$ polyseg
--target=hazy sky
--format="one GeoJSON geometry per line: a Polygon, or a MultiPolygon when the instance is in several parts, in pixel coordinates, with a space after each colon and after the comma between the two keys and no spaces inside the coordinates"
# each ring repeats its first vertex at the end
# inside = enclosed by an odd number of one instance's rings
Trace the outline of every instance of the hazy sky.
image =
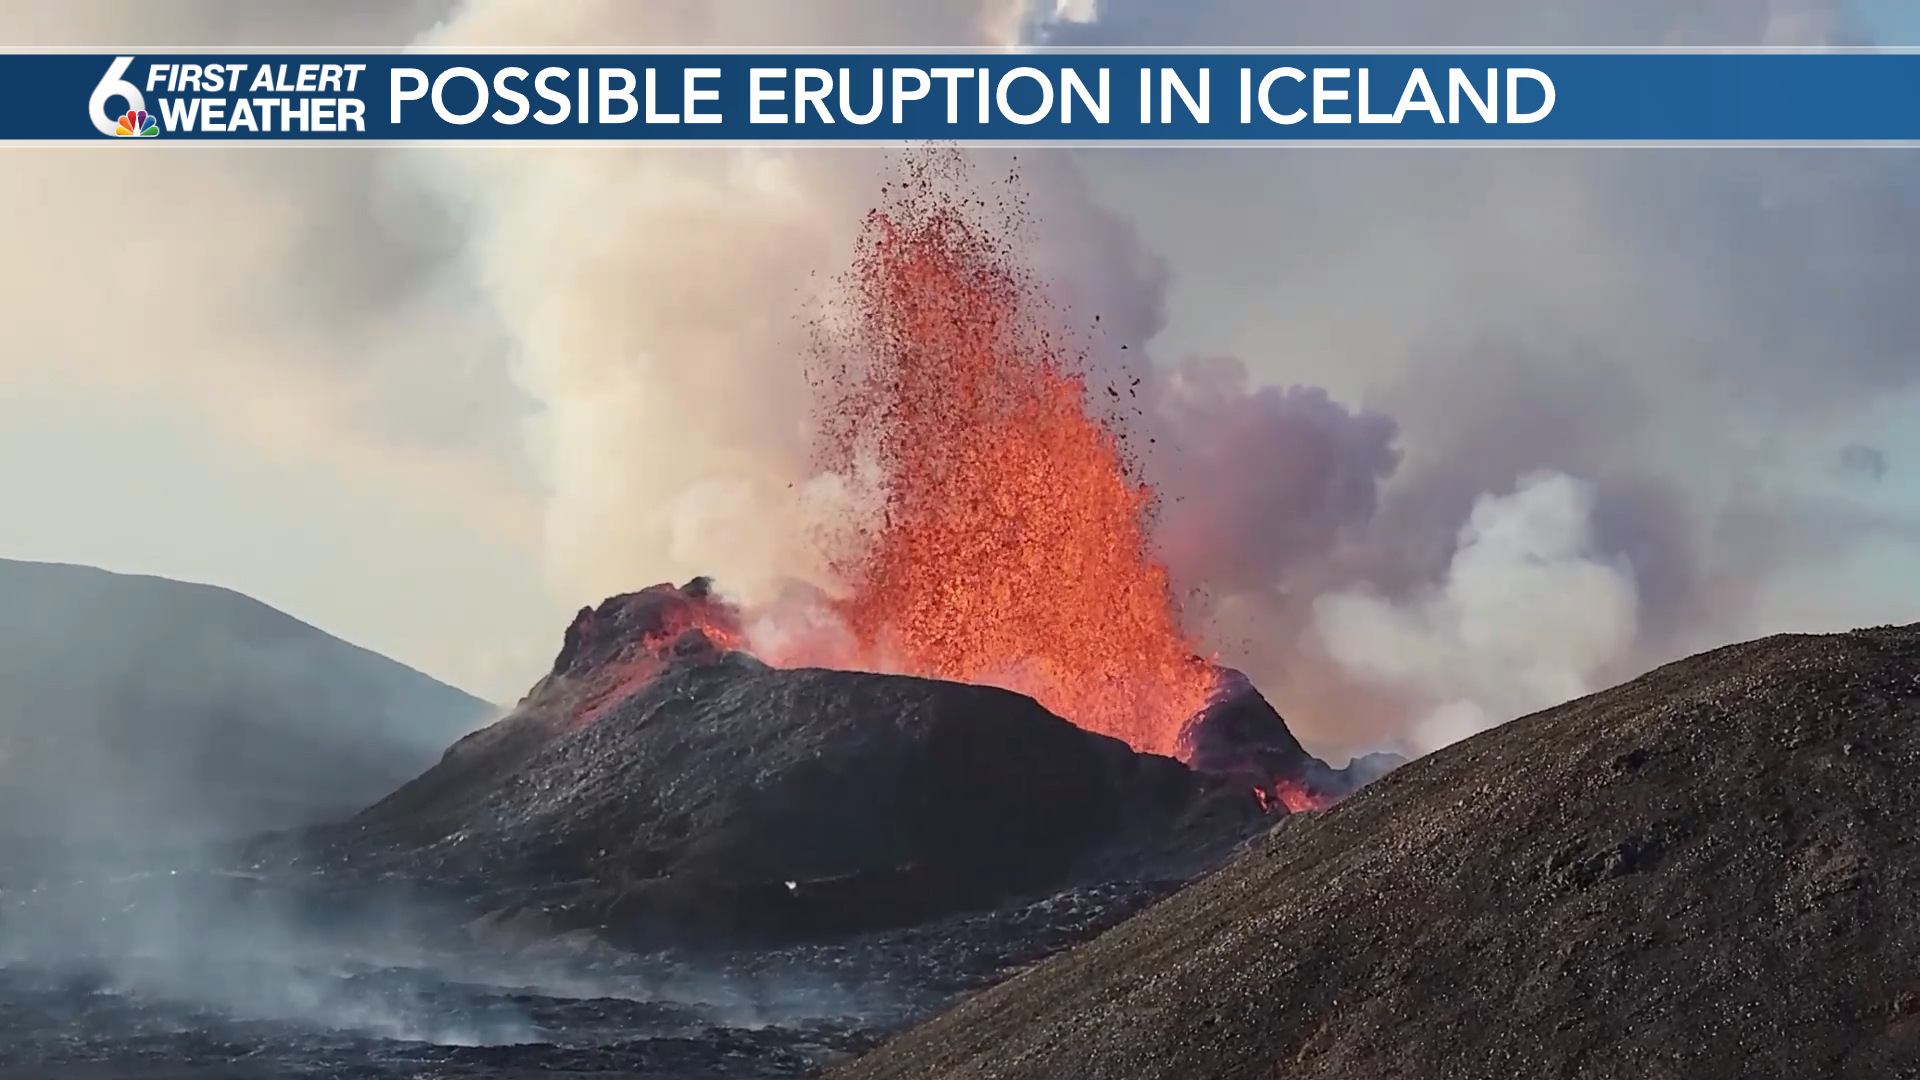
{"type": "MultiPolygon", "coordinates": [[[[699,567],[698,538],[725,532],[735,488],[667,485],[683,447],[649,436],[652,412],[696,396],[722,426],[688,454],[724,459],[729,431],[759,432],[759,404],[712,405],[739,388],[707,354],[779,351],[793,327],[682,276],[787,296],[833,262],[861,207],[851,155],[828,162],[618,155],[569,159],[327,149],[222,152],[154,147],[148,161],[94,151],[4,150],[0,226],[9,258],[0,294],[0,557],[84,563],[229,586],[485,697],[513,700],[543,671],[573,608],[699,567]],[[557,217],[556,202],[615,200],[608,222],[557,217]],[[639,371],[675,370],[664,407],[629,362],[639,371]],[[622,224],[647,233],[647,252],[611,250],[622,224]],[[711,308],[711,324],[680,326],[674,312],[711,308]]],[[[1691,638],[1913,619],[1920,610],[1920,563],[1905,523],[1920,517],[1920,407],[1902,366],[1859,357],[1918,353],[1895,314],[1751,271],[1740,220],[1688,234],[1695,204],[1735,209],[1749,167],[1672,154],[1646,157],[1667,187],[1635,193],[1645,170],[1616,155],[1276,151],[1095,151],[1076,156],[1092,198],[1165,263],[1165,324],[1151,343],[1162,361],[1198,354],[1239,356],[1259,383],[1309,382],[1400,416],[1410,469],[1464,460],[1484,401],[1597,372],[1632,386],[1633,446],[1515,453],[1473,474],[1496,494],[1531,467],[1652,475],[1692,505],[1718,500],[1762,507],[1775,532],[1762,585],[1734,621],[1690,624],[1691,638]],[[1413,389],[1470,350],[1532,349],[1543,339],[1573,355],[1458,384],[1458,401],[1413,389]],[[1767,351],[1798,334],[1832,349],[1767,351]]],[[[87,3],[0,2],[0,43],[374,44],[412,40],[448,18],[452,40],[642,42],[991,40],[1004,3],[829,4],[806,16],[779,5],[655,5],[645,16],[605,3],[87,3]]],[[[1901,4],[1689,0],[1679,4],[1473,2],[1458,7],[1459,35],[1510,26],[1516,42],[1686,39],[1761,40],[1813,11],[1893,42],[1920,32],[1901,4]]],[[[1249,41],[1363,43],[1424,35],[1431,10],[1415,0],[1366,0],[1335,20],[1321,4],[1154,5],[1138,1],[1100,5],[1096,23],[1061,31],[1141,44],[1219,41],[1245,23],[1249,41]]],[[[1894,195],[1886,226],[1836,216],[1899,161],[1794,157],[1764,173],[1814,209],[1765,233],[1781,266],[1812,249],[1845,263],[1855,242],[1916,227],[1894,195]]],[[[1896,256],[1869,251],[1852,270],[1911,304],[1896,256]]],[[[1710,572],[1722,551],[1703,533],[1688,550],[1710,572]]],[[[727,552],[715,561],[759,566],[755,552],[727,552]]]]}

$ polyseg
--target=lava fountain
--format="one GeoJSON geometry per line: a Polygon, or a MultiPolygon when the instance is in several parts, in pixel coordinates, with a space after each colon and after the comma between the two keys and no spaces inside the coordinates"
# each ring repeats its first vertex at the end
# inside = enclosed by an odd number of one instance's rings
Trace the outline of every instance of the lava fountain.
{"type": "Polygon", "coordinates": [[[906,182],[889,187],[868,217],[844,286],[844,318],[822,325],[808,374],[815,393],[817,463],[839,475],[877,475],[877,511],[831,552],[830,564],[847,592],[834,603],[858,647],[875,665],[910,674],[1003,686],[1032,696],[1057,715],[1151,753],[1177,754],[1181,728],[1206,706],[1219,680],[1184,629],[1167,570],[1151,551],[1152,490],[1136,475],[1116,425],[1097,416],[1090,400],[1085,356],[1059,333],[1040,284],[1015,256],[1020,207],[967,195],[957,155],[932,154],[909,163],[906,182]]]}

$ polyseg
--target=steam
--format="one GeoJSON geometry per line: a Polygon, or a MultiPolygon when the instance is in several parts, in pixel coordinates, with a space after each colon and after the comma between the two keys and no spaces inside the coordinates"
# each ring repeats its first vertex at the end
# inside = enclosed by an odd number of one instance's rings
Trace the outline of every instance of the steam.
{"type": "MultiPolygon", "coordinates": [[[[514,382],[540,409],[529,430],[529,452],[548,484],[542,527],[551,580],[562,593],[595,598],[657,581],[711,574],[742,600],[769,600],[795,581],[820,582],[823,574],[808,538],[822,523],[808,502],[804,388],[798,359],[815,276],[842,264],[884,165],[877,152],[797,153],[787,150],[521,149],[415,155],[416,176],[466,220],[477,286],[512,343],[514,382]]],[[[880,0],[845,0],[800,11],[772,0],[693,9],[606,4],[573,5],[564,16],[536,0],[468,0],[424,39],[438,45],[709,44],[894,42],[931,37],[960,41],[1009,40],[1026,16],[1023,6],[1003,0],[939,3],[908,13],[880,0]]]]}
{"type": "Polygon", "coordinates": [[[154,862],[172,862],[170,869],[140,870],[104,865],[60,865],[44,868],[29,888],[0,889],[0,965],[57,979],[85,978],[97,981],[102,992],[131,1001],[169,1002],[236,1020],[290,1023],[378,1038],[460,1046],[495,1045],[539,1041],[543,1036],[521,1010],[503,1001],[475,1006],[445,992],[444,983],[458,976],[457,958],[426,945],[446,938],[428,932],[428,906],[396,903],[363,907],[326,928],[302,914],[290,897],[246,876],[218,870],[191,852],[171,851],[154,862]]]}
{"type": "Polygon", "coordinates": [[[433,763],[448,742],[493,718],[493,707],[226,590],[76,567],[0,560],[0,838],[0,966],[9,985],[33,970],[53,979],[86,978],[130,1000],[165,1000],[250,1019],[294,1021],[394,1038],[449,1042],[516,1041],[526,1024],[508,1015],[481,1017],[442,1007],[410,986],[360,981],[355,969],[417,963],[393,943],[406,911],[371,911],[330,932],[247,877],[227,872],[237,840],[266,829],[309,825],[348,816],[433,763]]]}
{"type": "Polygon", "coordinates": [[[1424,753],[1509,719],[1590,693],[1604,674],[1628,657],[1637,637],[1637,592],[1630,566],[1597,550],[1592,525],[1593,487],[1561,473],[1543,473],[1523,478],[1511,494],[1482,496],[1462,530],[1448,570],[1438,586],[1399,603],[1359,591],[1322,596],[1316,604],[1317,626],[1332,656],[1359,677],[1405,694],[1423,710],[1411,734],[1414,748],[1424,753]]]}
{"type": "MultiPolygon", "coordinates": [[[[881,151],[518,149],[414,155],[417,177],[467,223],[476,283],[512,343],[514,382],[540,409],[529,427],[529,452],[549,484],[542,529],[555,588],[573,596],[602,596],[656,581],[712,574],[732,596],[753,605],[789,594],[794,582],[830,588],[816,539],[851,508],[832,493],[859,478],[816,478],[808,462],[806,392],[798,360],[807,343],[805,324],[848,257],[862,218],[890,171],[881,151]]],[[[698,20],[670,9],[587,5],[556,21],[551,6],[525,0],[469,0],[425,39],[436,45],[563,45],[621,40],[743,46],[758,41],[1011,43],[1039,13],[1007,0],[955,0],[904,12],[897,5],[861,0],[810,6],[802,26],[786,4],[750,2],[705,9],[698,20]]],[[[1041,229],[1034,252],[1041,271],[1061,283],[1064,303],[1116,315],[1151,314],[1158,305],[1105,308],[1106,295],[1138,292],[1138,275],[1155,271],[1122,226],[1090,203],[1082,179],[1063,154],[1024,155],[1023,171],[1041,229]]]]}
{"type": "Polygon", "coordinates": [[[470,214],[479,284],[515,346],[515,380],[542,408],[530,431],[531,449],[549,483],[543,534],[555,585],[570,594],[600,597],[659,580],[711,573],[743,594],[763,595],[805,565],[794,485],[806,480],[804,434],[793,406],[805,396],[793,352],[800,311],[798,285],[835,256],[835,223],[857,215],[844,194],[864,187],[829,158],[809,164],[749,151],[674,155],[661,152],[514,150],[421,159],[425,177],[470,214]]]}

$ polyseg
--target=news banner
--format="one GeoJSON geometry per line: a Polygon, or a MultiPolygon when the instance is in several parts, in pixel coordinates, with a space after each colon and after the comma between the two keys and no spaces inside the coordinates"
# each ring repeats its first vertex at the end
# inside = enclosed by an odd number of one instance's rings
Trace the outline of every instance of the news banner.
{"type": "Polygon", "coordinates": [[[0,52],[0,142],[331,142],[842,143],[938,140],[965,143],[1083,143],[1920,144],[1920,55],[1900,50],[1815,51],[1293,52],[694,52],[607,51],[543,53],[237,53],[220,51],[0,52]]]}

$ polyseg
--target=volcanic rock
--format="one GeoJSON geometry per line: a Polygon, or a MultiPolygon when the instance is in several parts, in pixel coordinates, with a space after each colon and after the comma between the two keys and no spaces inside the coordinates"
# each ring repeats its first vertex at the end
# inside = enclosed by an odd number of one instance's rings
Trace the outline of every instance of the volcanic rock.
{"type": "Polygon", "coordinates": [[[308,836],[335,871],[422,882],[452,891],[487,914],[488,933],[556,933],[585,928],[624,946],[768,944],[849,934],[988,907],[1081,880],[1187,879],[1209,868],[1266,822],[1248,784],[1219,780],[1075,727],[1023,696],[999,689],[913,678],[812,669],[778,670],[722,645],[736,633],[726,611],[697,583],[619,596],[575,619],[553,671],[510,718],[455,745],[437,766],[344,825],[308,836]]]}
{"type": "Polygon", "coordinates": [[[1328,812],[1290,817],[1227,867],[1088,944],[970,999],[948,1013],[833,1075],[844,1080],[983,1078],[1002,1080],[1199,1080],[1284,1076],[1301,1080],[1453,1077],[1887,1077],[1920,1075],[1920,748],[1920,626],[1827,636],[1781,636],[1701,654],[1614,689],[1511,723],[1402,768],[1328,812]]]}
{"type": "Polygon", "coordinates": [[[1234,780],[1257,791],[1265,804],[1296,810],[1326,807],[1404,763],[1405,758],[1384,752],[1353,759],[1346,768],[1335,769],[1308,753],[1291,732],[1279,714],[1241,671],[1217,667],[1219,682],[1209,704],[1186,725],[1180,739],[1183,760],[1195,770],[1234,780]]]}

